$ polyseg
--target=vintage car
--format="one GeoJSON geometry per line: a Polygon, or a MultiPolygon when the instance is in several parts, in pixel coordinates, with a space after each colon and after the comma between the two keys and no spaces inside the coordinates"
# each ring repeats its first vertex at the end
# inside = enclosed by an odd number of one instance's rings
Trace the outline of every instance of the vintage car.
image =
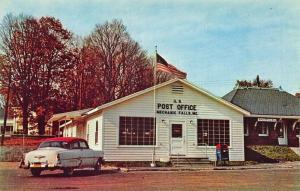
{"type": "Polygon", "coordinates": [[[100,173],[101,169],[101,165],[103,161],[103,152],[90,149],[87,143],[84,139],[71,137],[58,137],[56,138],[49,138],[42,142],[36,150],[26,153],[21,162],[20,166],[21,168],[30,169],[33,176],[39,176],[43,170],[54,170],[59,169],[63,170],[65,176],[69,176],[73,174],[74,169],[89,168],[93,168],[96,173],[100,173]]]}

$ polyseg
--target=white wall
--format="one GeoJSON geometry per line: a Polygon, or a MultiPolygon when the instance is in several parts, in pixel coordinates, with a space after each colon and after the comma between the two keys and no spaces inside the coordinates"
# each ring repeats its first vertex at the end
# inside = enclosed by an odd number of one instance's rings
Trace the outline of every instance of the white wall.
{"type": "MultiPolygon", "coordinates": [[[[86,125],[87,129],[86,130],[86,135],[89,134],[88,143],[90,147],[91,148],[95,150],[103,150],[103,146],[102,148],[103,142],[103,137],[102,126],[103,121],[102,120],[103,118],[101,114],[99,114],[88,118],[86,125]],[[96,130],[96,123],[98,120],[98,135],[95,134],[96,130]],[[98,136],[98,143],[95,143],[95,136],[98,136]]],[[[88,138],[86,137],[85,137],[86,139],[88,138]]]]}
{"type": "MultiPolygon", "coordinates": [[[[186,156],[191,157],[205,157],[205,147],[201,146],[197,146],[197,118],[210,119],[225,119],[230,120],[231,143],[230,150],[230,160],[235,161],[244,161],[244,145],[243,122],[243,115],[236,111],[186,86],[184,86],[184,94],[173,94],[171,91],[171,85],[167,86],[163,87],[156,92],[156,103],[173,103],[173,99],[179,99],[185,104],[196,104],[197,106],[198,116],[178,115],[156,115],[157,123],[157,137],[156,160],[169,158],[170,150],[170,130],[170,121],[181,121],[185,122],[186,128],[186,156]],[[189,123],[192,119],[193,123],[189,123]]],[[[152,161],[153,146],[128,146],[118,145],[119,137],[119,116],[146,117],[153,117],[153,92],[148,93],[104,110],[102,114],[97,116],[99,117],[103,116],[103,125],[104,143],[103,148],[105,155],[105,160],[110,161],[152,161]]],[[[209,147],[207,151],[210,160],[215,160],[215,147],[209,147]]],[[[92,119],[87,122],[91,122],[90,132],[93,132],[92,124],[94,124],[94,119],[92,119]]],[[[95,148],[100,146],[95,145],[95,148]]]]}

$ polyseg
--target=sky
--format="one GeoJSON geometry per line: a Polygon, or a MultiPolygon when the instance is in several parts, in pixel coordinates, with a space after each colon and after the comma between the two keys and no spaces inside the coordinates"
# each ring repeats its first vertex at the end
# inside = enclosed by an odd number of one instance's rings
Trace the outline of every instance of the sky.
{"type": "Polygon", "coordinates": [[[142,48],[146,50],[149,55],[153,55],[157,45],[159,54],[171,63],[188,74],[187,80],[213,93],[218,96],[222,96],[232,90],[236,81],[242,79],[253,80],[258,74],[263,79],[269,79],[273,81],[275,87],[279,87],[293,94],[300,91],[300,1],[294,0],[205,0],[126,0],[25,0],[0,0],[0,21],[7,13],[32,15],[36,17],[47,16],[52,16],[60,20],[64,26],[77,35],[84,36],[89,35],[96,25],[115,19],[122,20],[132,38],[140,44],[142,48]]]}

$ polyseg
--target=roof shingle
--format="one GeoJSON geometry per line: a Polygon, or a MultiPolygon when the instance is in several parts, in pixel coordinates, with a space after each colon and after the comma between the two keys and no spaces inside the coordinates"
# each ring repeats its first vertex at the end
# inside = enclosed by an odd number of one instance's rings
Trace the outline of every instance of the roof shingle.
{"type": "Polygon", "coordinates": [[[300,99],[291,94],[281,90],[277,89],[269,88],[270,89],[264,88],[242,88],[233,90],[224,96],[222,98],[248,111],[252,114],[261,115],[271,115],[292,116],[300,116],[300,99]]]}

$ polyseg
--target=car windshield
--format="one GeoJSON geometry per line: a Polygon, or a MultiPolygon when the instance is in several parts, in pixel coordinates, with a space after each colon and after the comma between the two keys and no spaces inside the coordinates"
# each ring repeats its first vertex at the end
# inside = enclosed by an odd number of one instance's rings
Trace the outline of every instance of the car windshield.
{"type": "Polygon", "coordinates": [[[52,147],[57,147],[61,148],[70,149],[70,145],[66,142],[62,141],[49,141],[47,142],[42,142],[39,147],[39,148],[52,147]]]}

